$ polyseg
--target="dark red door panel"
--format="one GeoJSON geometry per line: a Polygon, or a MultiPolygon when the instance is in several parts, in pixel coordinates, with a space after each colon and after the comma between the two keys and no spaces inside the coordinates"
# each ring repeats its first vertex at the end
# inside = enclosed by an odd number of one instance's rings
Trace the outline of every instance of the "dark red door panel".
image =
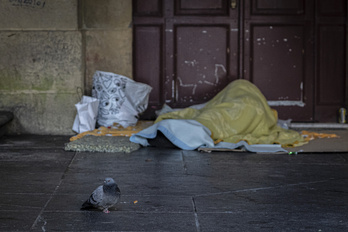
{"type": "Polygon", "coordinates": [[[175,7],[174,14],[177,15],[198,15],[205,16],[205,17],[209,15],[228,16],[229,14],[229,8],[228,4],[229,0],[188,0],[190,1],[184,0],[178,0],[176,1],[175,2],[175,7]]]}
{"type": "Polygon", "coordinates": [[[326,121],[333,122],[337,120],[338,111],[340,107],[347,107],[346,102],[346,65],[347,23],[346,25],[347,19],[347,0],[337,0],[328,2],[321,0],[317,0],[316,25],[315,23],[316,47],[316,58],[315,69],[316,73],[315,86],[315,115],[317,121],[328,122],[326,121]]]}
{"type": "Polygon", "coordinates": [[[244,9],[245,13],[244,28],[244,72],[245,78],[253,82],[263,93],[268,101],[270,106],[278,111],[279,118],[284,119],[291,119],[297,121],[314,121],[313,108],[313,96],[314,92],[313,85],[313,77],[314,73],[313,68],[314,60],[313,19],[314,2],[309,0],[296,1],[292,0],[273,1],[259,0],[252,0],[247,2],[244,9]]]}
{"type": "Polygon", "coordinates": [[[213,97],[232,80],[228,76],[230,67],[229,58],[229,26],[209,26],[199,25],[201,26],[178,25],[175,29],[175,48],[176,60],[175,64],[176,88],[177,89],[175,103],[182,105],[189,105],[202,103],[208,101],[213,97]]]}
{"type": "Polygon", "coordinates": [[[137,81],[150,85],[153,89],[150,95],[149,100],[149,105],[161,105],[163,101],[163,94],[161,90],[163,89],[162,83],[163,63],[162,49],[163,45],[162,34],[162,25],[154,25],[150,26],[146,25],[138,25],[134,27],[134,37],[139,39],[134,40],[134,45],[137,49],[134,50],[134,71],[133,75],[135,76],[137,81]]]}

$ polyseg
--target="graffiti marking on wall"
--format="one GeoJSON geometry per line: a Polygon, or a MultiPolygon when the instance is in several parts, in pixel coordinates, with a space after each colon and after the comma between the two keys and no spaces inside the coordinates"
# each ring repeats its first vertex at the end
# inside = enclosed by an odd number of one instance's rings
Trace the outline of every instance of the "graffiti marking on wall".
{"type": "Polygon", "coordinates": [[[13,5],[11,6],[22,7],[39,8],[44,8],[46,4],[46,1],[44,0],[9,0],[9,3],[13,5]]]}

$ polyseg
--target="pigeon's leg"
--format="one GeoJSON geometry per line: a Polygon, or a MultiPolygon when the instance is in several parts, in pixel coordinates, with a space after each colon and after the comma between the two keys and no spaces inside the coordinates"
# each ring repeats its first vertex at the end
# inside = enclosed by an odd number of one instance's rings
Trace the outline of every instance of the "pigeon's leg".
{"type": "Polygon", "coordinates": [[[106,208],[102,211],[105,213],[109,213],[111,212],[107,209],[109,208],[106,208]]]}

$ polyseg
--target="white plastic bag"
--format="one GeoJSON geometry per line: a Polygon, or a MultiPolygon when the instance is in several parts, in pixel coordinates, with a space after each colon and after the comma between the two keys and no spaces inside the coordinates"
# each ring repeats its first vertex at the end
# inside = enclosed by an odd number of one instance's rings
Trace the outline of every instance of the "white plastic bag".
{"type": "Polygon", "coordinates": [[[93,77],[93,81],[92,96],[99,99],[100,103],[97,121],[100,126],[108,127],[113,125],[113,123],[117,123],[125,128],[136,124],[138,120],[138,115],[147,109],[149,96],[152,89],[149,85],[137,82],[127,77],[109,72],[96,71],[93,77]]]}
{"type": "Polygon", "coordinates": [[[90,131],[95,129],[96,122],[98,113],[99,101],[97,98],[95,98],[87,96],[83,96],[80,102],[74,105],[76,106],[77,112],[73,126],[73,131],[80,133],[87,131],[90,131]]]}

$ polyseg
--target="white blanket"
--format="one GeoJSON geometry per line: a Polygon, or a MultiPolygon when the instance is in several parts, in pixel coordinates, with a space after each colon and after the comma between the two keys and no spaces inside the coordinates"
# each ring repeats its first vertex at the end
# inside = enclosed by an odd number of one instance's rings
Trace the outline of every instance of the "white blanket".
{"type": "Polygon", "coordinates": [[[176,146],[184,150],[194,150],[198,148],[223,148],[230,149],[243,148],[251,152],[288,152],[277,144],[261,144],[249,145],[246,141],[241,141],[237,143],[233,143],[221,142],[216,145],[211,137],[211,133],[209,129],[198,122],[194,120],[170,119],[166,119],[168,120],[163,120],[149,127],[130,137],[130,141],[136,143],[140,144],[143,146],[149,146],[147,139],[152,139],[157,137],[157,131],[161,131],[166,137],[170,141],[176,146]]]}

